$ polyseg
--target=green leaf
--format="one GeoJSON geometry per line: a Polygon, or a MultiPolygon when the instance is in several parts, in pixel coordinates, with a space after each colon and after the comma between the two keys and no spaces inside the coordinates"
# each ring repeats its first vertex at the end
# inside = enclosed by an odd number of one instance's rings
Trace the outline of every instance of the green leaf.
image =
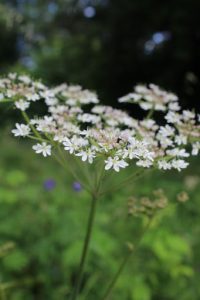
{"type": "Polygon", "coordinates": [[[0,202],[5,203],[12,203],[10,204],[17,202],[18,200],[18,194],[17,196],[16,192],[13,191],[5,188],[0,187],[0,202]]]}
{"type": "Polygon", "coordinates": [[[136,278],[132,279],[130,277],[130,281],[132,281],[132,287],[133,285],[132,292],[132,300],[150,300],[151,298],[151,291],[149,286],[147,285],[142,277],[143,276],[137,276],[136,278]]]}
{"type": "Polygon", "coordinates": [[[28,262],[28,258],[27,257],[22,251],[18,250],[14,251],[16,252],[11,253],[5,257],[3,259],[3,263],[5,267],[12,271],[18,271],[22,269],[26,266],[28,262]]]}
{"type": "Polygon", "coordinates": [[[9,171],[5,176],[5,180],[10,186],[15,187],[19,186],[23,184],[27,181],[27,175],[23,172],[19,170],[11,170],[13,171],[9,171]]]}

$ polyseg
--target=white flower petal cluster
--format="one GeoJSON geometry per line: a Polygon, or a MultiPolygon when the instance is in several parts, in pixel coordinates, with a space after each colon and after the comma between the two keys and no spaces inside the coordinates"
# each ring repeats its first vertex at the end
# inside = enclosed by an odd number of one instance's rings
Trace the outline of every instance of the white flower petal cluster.
{"type": "Polygon", "coordinates": [[[45,157],[50,156],[51,154],[51,145],[49,145],[45,142],[44,142],[41,144],[39,143],[35,145],[32,147],[34,151],[38,154],[40,154],[40,153],[45,157]]]}
{"type": "Polygon", "coordinates": [[[128,166],[128,164],[125,160],[121,159],[121,161],[118,156],[113,157],[115,158],[109,157],[108,158],[105,162],[106,163],[105,168],[105,170],[108,170],[112,168],[117,172],[119,172],[120,168],[124,168],[128,166]]]}
{"type": "Polygon", "coordinates": [[[16,108],[22,111],[24,111],[28,109],[30,105],[30,103],[29,102],[22,99],[21,99],[15,102],[15,104],[16,108]]]}
{"type": "Polygon", "coordinates": [[[149,86],[143,85],[137,85],[134,90],[134,92],[120,98],[118,102],[127,102],[134,103],[138,104],[141,108],[145,110],[149,110],[153,109],[159,111],[164,111],[168,110],[173,111],[179,111],[180,107],[178,103],[178,98],[175,94],[171,93],[165,91],[160,89],[157,85],[153,84],[149,84],[149,86]]]}
{"type": "Polygon", "coordinates": [[[89,148],[90,149],[84,150],[83,150],[77,153],[76,156],[80,156],[83,162],[84,161],[88,161],[90,164],[94,162],[93,161],[96,156],[95,150],[94,152],[93,150],[89,148]]]}
{"type": "Polygon", "coordinates": [[[134,92],[121,98],[119,102],[129,102],[136,103],[145,110],[158,110],[164,113],[164,123],[160,125],[148,115],[142,120],[138,120],[119,109],[99,104],[98,98],[95,93],[77,86],[63,84],[54,88],[50,89],[38,81],[34,81],[27,76],[19,76],[15,74],[9,74],[7,78],[0,79],[0,98],[12,101],[17,109],[21,110],[24,116],[32,103],[41,100],[47,105],[47,114],[42,117],[36,117],[30,120],[25,118],[28,124],[16,124],[16,129],[11,130],[15,136],[31,136],[40,142],[32,147],[36,153],[40,153],[45,157],[51,155],[52,149],[59,149],[76,157],[80,157],[82,161],[92,164],[98,157],[104,160],[106,170],[112,169],[118,172],[132,164],[145,168],[156,168],[164,170],[176,169],[180,171],[188,166],[187,160],[190,155],[198,155],[200,148],[200,127],[199,122],[200,116],[187,110],[181,112],[177,96],[162,90],[152,83],[148,86],[140,85],[136,86],[134,92]]]}
{"type": "Polygon", "coordinates": [[[22,100],[25,102],[32,101],[36,101],[41,99],[41,93],[47,89],[42,83],[38,81],[34,81],[30,78],[28,76],[22,75],[24,76],[19,76],[15,73],[10,73],[7,78],[2,78],[0,81],[0,87],[1,91],[0,93],[4,99],[11,99],[14,101],[18,102],[19,107],[16,108],[22,109],[20,108],[24,105],[22,105],[22,100]]]}
{"type": "Polygon", "coordinates": [[[0,94],[0,102],[3,101],[4,97],[4,96],[1,92],[0,94]]]}
{"type": "Polygon", "coordinates": [[[12,130],[12,133],[15,134],[13,135],[17,137],[20,136],[25,137],[29,135],[31,131],[30,127],[28,125],[16,123],[16,128],[12,130]]]}

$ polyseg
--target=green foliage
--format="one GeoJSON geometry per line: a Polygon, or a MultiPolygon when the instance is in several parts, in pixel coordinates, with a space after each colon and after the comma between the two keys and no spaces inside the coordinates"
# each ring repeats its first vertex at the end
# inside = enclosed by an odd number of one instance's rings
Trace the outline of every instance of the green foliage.
{"type": "Polygon", "coordinates": [[[28,258],[25,252],[20,251],[19,249],[8,255],[3,259],[3,265],[5,268],[6,269],[11,272],[18,271],[22,270],[26,265],[28,262],[28,258]]]}
{"type": "MultiPolygon", "coordinates": [[[[74,281],[83,240],[85,224],[87,219],[89,200],[86,191],[76,192],[72,189],[73,179],[55,163],[48,159],[41,159],[30,151],[30,146],[25,143],[20,144],[11,139],[6,139],[2,137],[0,163],[0,270],[1,284],[9,300],[59,300],[66,299],[74,281]],[[51,192],[44,189],[43,182],[50,177],[56,181],[56,186],[51,192]],[[1,248],[8,243],[12,243],[12,248],[1,255],[1,248]]],[[[200,277],[196,266],[200,258],[199,254],[200,244],[198,237],[200,231],[199,218],[200,214],[199,197],[200,188],[197,182],[198,170],[195,161],[193,165],[188,171],[181,174],[170,173],[170,175],[150,174],[140,181],[115,194],[111,194],[99,202],[93,240],[91,244],[88,262],[85,272],[80,300],[91,299],[100,299],[104,291],[127,251],[126,242],[134,243],[140,234],[146,219],[139,219],[128,215],[128,197],[132,195],[141,196],[149,193],[158,188],[163,188],[170,199],[170,205],[165,209],[153,220],[150,231],[146,233],[140,248],[133,256],[118,283],[111,298],[117,300],[155,300],[159,299],[173,300],[177,299],[188,300],[198,300],[200,291],[199,284],[200,277]],[[185,188],[189,192],[191,200],[185,203],[178,203],[175,196],[185,188]]]]}
{"type": "Polygon", "coordinates": [[[18,12],[10,7],[0,3],[0,46],[1,44],[0,51],[0,60],[1,70],[5,71],[7,69],[10,64],[15,63],[16,60],[18,56],[18,52],[16,48],[17,34],[19,31],[19,27],[22,21],[22,18],[18,12]]]}
{"type": "Polygon", "coordinates": [[[60,83],[64,81],[75,82],[97,91],[107,102],[115,104],[116,98],[130,91],[135,83],[142,82],[153,82],[179,94],[183,106],[199,108],[196,100],[200,96],[199,81],[200,71],[198,62],[199,58],[198,44],[199,26],[199,16],[200,2],[196,0],[190,0],[190,6],[187,0],[177,1],[166,2],[150,0],[136,1],[112,0],[108,1],[104,0],[84,1],[64,0],[54,1],[50,0],[40,1],[11,1],[2,0],[0,7],[0,62],[3,70],[25,70],[53,84],[60,83]],[[96,13],[91,19],[84,16],[85,9],[91,5],[96,13]],[[23,22],[17,20],[23,17],[23,22]],[[161,33],[161,40],[158,39],[161,33]]]}

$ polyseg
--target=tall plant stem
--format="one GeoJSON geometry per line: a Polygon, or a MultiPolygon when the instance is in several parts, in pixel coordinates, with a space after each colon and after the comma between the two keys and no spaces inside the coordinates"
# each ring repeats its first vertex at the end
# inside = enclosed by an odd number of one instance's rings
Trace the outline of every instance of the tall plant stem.
{"type": "Polygon", "coordinates": [[[72,294],[71,300],[76,300],[78,296],[80,290],[80,286],[81,286],[84,268],[88,252],[91,236],[94,222],[96,210],[96,206],[98,198],[98,194],[99,193],[95,192],[92,194],[92,198],[90,211],[87,225],[87,229],[85,238],[81,257],[76,281],[74,290],[72,294]]]}
{"type": "Polygon", "coordinates": [[[7,299],[6,295],[5,290],[2,284],[0,286],[0,300],[6,300],[7,299]]]}
{"type": "Polygon", "coordinates": [[[123,270],[130,258],[132,254],[133,250],[132,251],[130,250],[123,260],[115,275],[110,283],[110,284],[105,293],[103,298],[101,299],[104,300],[108,300],[110,295],[111,295],[112,292],[114,287],[118,280],[118,279],[120,276],[123,270]]]}
{"type": "Polygon", "coordinates": [[[126,256],[125,256],[118,269],[110,283],[102,299],[103,300],[108,300],[119,278],[128,262],[132,255],[138,248],[138,247],[146,232],[150,226],[152,221],[152,218],[150,218],[147,224],[139,237],[136,242],[134,246],[130,248],[126,256]]]}

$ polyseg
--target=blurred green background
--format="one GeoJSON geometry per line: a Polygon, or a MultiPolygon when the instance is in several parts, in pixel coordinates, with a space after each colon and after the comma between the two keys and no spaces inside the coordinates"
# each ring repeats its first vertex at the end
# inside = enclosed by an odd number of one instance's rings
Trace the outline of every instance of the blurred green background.
{"type": "MultiPolygon", "coordinates": [[[[194,108],[199,111],[200,87],[200,2],[196,0],[179,0],[163,2],[156,0],[60,0],[56,1],[22,0],[0,0],[0,75],[10,72],[25,72],[43,80],[47,84],[55,85],[64,81],[80,84],[87,88],[96,90],[104,103],[118,106],[116,99],[131,90],[133,85],[139,82],[153,82],[177,93],[184,108],[194,108]]],[[[84,234],[83,230],[87,217],[89,200],[86,192],[52,160],[41,158],[32,153],[30,142],[15,140],[10,133],[10,128],[19,117],[5,105],[0,107],[0,300],[63,300],[73,285],[84,234]]],[[[90,300],[99,299],[126,251],[125,242],[134,240],[141,231],[143,220],[128,217],[128,199],[130,195],[142,196],[147,195],[156,189],[163,188],[170,200],[170,205],[155,219],[150,232],[146,234],[140,249],[135,255],[120,279],[111,299],[116,300],[200,300],[200,181],[199,158],[193,160],[188,170],[181,173],[151,173],[142,180],[115,195],[111,194],[100,202],[88,265],[84,277],[81,300],[90,300]],[[178,204],[176,197],[183,189],[189,193],[190,201],[178,204]]],[[[141,111],[127,106],[129,111],[140,117],[141,111]]]]}

